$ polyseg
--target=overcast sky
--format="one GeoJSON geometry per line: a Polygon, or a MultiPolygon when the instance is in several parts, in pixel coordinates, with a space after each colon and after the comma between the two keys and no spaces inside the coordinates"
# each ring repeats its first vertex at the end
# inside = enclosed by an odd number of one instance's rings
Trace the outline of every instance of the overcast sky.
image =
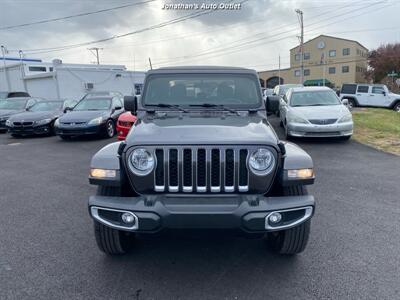
{"type": "MultiPolygon", "coordinates": [[[[18,50],[23,49],[27,57],[41,58],[45,61],[50,61],[54,58],[59,58],[68,63],[93,63],[96,57],[86,49],[94,46],[104,48],[100,52],[100,62],[110,64],[125,64],[129,69],[144,70],[148,69],[148,57],[152,57],[153,67],[173,65],[228,65],[248,67],[264,70],[278,67],[278,55],[281,54],[282,68],[289,65],[289,49],[297,45],[300,31],[295,11],[296,7],[304,11],[305,33],[305,41],[321,34],[326,34],[356,40],[370,49],[389,42],[400,42],[400,0],[388,0],[384,1],[372,0],[357,1],[335,0],[320,1],[306,0],[249,0],[243,3],[241,10],[217,10],[205,15],[161,28],[116,39],[106,42],[55,52],[32,53],[28,50],[62,47],[68,45],[93,41],[139,30],[190,14],[204,12],[200,10],[162,10],[164,4],[194,3],[220,3],[222,1],[158,0],[151,3],[48,23],[10,29],[0,29],[0,44],[6,46],[9,51],[8,56],[18,56],[18,50]]],[[[0,0],[0,28],[88,12],[144,1],[137,0],[0,0]]],[[[233,4],[244,0],[233,0],[233,4]]]]}

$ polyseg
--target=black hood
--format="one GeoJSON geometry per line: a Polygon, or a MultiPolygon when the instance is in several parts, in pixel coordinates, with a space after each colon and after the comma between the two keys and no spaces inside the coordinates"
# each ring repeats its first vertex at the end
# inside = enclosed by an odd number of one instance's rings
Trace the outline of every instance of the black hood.
{"type": "Polygon", "coordinates": [[[239,115],[220,113],[205,114],[199,113],[181,113],[183,114],[169,113],[165,114],[159,113],[140,116],[127,138],[127,144],[130,145],[152,144],[156,145],[173,144],[245,144],[262,144],[277,145],[278,139],[275,133],[270,126],[263,114],[259,112],[250,114],[246,112],[239,115]]]}
{"type": "Polygon", "coordinates": [[[0,118],[4,117],[8,117],[15,114],[22,112],[26,111],[23,109],[24,110],[19,109],[21,110],[6,110],[0,109],[0,118]]]}
{"type": "Polygon", "coordinates": [[[61,123],[76,122],[87,122],[98,117],[101,117],[108,116],[108,111],[98,110],[100,111],[95,110],[97,111],[72,111],[68,112],[58,119],[61,123]]]}
{"type": "Polygon", "coordinates": [[[43,111],[33,112],[25,111],[27,112],[19,113],[17,114],[12,116],[9,120],[14,122],[25,121],[32,122],[41,120],[46,119],[55,119],[61,115],[62,115],[62,111],[43,111]]]}

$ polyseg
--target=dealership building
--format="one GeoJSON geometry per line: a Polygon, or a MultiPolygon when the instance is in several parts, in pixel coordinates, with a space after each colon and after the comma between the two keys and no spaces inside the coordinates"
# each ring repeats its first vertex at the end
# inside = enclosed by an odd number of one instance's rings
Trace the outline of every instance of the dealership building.
{"type": "Polygon", "coordinates": [[[56,59],[51,62],[44,62],[37,59],[0,57],[0,91],[25,91],[34,97],[39,97],[47,99],[81,99],[87,92],[106,91],[118,91],[125,95],[130,95],[139,94],[144,83],[145,71],[128,71],[124,65],[114,65],[76,64],[64,63],[60,60],[56,59]]]}
{"type": "Polygon", "coordinates": [[[298,83],[302,83],[308,86],[322,86],[324,84],[333,88],[340,88],[343,83],[361,83],[365,82],[364,73],[367,69],[367,61],[368,49],[357,41],[324,35],[321,35],[304,43],[303,59],[304,71],[303,82],[301,82],[301,50],[300,45],[290,49],[290,68],[263,71],[259,72],[261,84],[265,87],[272,88],[279,83],[279,77],[281,84],[298,83]]]}

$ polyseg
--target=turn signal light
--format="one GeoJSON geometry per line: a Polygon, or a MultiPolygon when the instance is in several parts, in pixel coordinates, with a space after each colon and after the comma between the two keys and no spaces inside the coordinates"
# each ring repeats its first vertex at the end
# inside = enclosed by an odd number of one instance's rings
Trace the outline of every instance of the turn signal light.
{"type": "Polygon", "coordinates": [[[116,176],[116,170],[99,169],[95,168],[93,169],[91,169],[90,173],[91,177],[98,178],[115,178],[116,176]]]}
{"type": "Polygon", "coordinates": [[[306,179],[313,178],[314,176],[314,172],[312,168],[310,169],[298,169],[288,170],[288,178],[291,179],[306,179]]]}

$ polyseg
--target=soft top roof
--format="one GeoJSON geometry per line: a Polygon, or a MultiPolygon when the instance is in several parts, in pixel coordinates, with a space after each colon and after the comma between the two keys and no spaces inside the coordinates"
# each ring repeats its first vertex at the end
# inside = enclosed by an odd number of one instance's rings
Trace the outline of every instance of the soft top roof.
{"type": "Polygon", "coordinates": [[[194,74],[197,73],[212,73],[233,74],[231,73],[240,74],[250,74],[257,75],[256,71],[251,69],[236,67],[211,66],[210,66],[179,66],[175,67],[165,67],[157,69],[149,70],[146,75],[157,74],[186,73],[194,74]]]}

